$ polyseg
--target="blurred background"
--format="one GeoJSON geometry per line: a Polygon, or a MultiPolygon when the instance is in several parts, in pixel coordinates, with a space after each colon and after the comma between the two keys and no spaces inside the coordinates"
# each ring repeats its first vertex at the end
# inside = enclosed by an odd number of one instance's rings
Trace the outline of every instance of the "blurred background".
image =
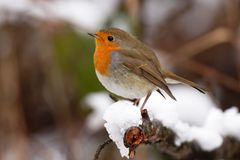
{"type": "MultiPolygon", "coordinates": [[[[94,41],[86,32],[94,32],[100,29],[112,26],[124,29],[139,38],[155,50],[163,66],[180,75],[207,87],[212,98],[223,110],[233,106],[240,107],[240,0],[234,0],[106,0],[0,0],[0,159],[7,160],[83,160],[92,159],[99,144],[108,138],[101,119],[102,112],[112,101],[101,103],[101,97],[94,95],[99,91],[105,90],[96,78],[93,63],[94,41]],[[96,103],[103,106],[96,109],[96,103]]],[[[137,159],[157,159],[165,157],[152,148],[143,146],[138,149],[137,159]]],[[[112,144],[107,147],[99,159],[122,159],[116,146],[112,144]]],[[[106,94],[99,94],[106,99],[106,94]]]]}

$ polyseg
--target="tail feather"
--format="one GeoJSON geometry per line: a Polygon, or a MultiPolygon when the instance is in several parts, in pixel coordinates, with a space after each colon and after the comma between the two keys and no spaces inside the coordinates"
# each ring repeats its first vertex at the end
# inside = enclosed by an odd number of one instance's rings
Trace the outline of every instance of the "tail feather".
{"type": "Polygon", "coordinates": [[[204,93],[207,91],[206,89],[193,82],[179,76],[173,73],[168,71],[164,71],[164,76],[167,78],[175,80],[185,84],[189,85],[194,88],[198,90],[199,92],[204,93]]]}

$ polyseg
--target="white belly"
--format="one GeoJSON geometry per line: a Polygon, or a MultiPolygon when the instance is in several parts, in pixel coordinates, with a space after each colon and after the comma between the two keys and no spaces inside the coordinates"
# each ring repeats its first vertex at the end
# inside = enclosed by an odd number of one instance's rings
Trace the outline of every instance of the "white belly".
{"type": "Polygon", "coordinates": [[[123,73],[119,75],[116,77],[113,76],[109,78],[109,77],[102,75],[96,71],[97,76],[99,80],[106,89],[115,94],[125,98],[133,99],[137,98],[141,98],[147,95],[148,92],[153,90],[156,89],[156,86],[144,79],[136,75],[133,76],[132,73],[123,73]]]}

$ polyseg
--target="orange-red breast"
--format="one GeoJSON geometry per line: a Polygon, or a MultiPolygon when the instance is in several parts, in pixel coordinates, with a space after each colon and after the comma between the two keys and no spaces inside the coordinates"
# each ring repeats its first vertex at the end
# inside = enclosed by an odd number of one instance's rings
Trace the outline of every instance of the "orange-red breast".
{"type": "Polygon", "coordinates": [[[142,107],[143,107],[147,100],[153,90],[158,90],[161,94],[159,88],[165,91],[172,99],[176,100],[172,93],[168,87],[168,83],[177,82],[187,84],[191,86],[204,93],[204,89],[200,87],[196,84],[177,75],[169,71],[164,70],[161,66],[153,50],[137,39],[126,32],[122,30],[115,28],[111,28],[107,29],[103,29],[99,31],[94,34],[88,34],[95,37],[96,45],[94,56],[94,64],[97,76],[99,80],[106,89],[115,94],[128,99],[139,99],[147,95],[147,97],[142,107]]]}

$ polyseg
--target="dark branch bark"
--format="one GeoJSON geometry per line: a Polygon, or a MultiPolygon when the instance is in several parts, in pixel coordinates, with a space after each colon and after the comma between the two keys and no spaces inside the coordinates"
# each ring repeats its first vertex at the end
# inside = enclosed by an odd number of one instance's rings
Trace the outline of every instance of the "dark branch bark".
{"type": "Polygon", "coordinates": [[[113,140],[109,139],[107,140],[102,144],[99,146],[94,156],[94,159],[92,160],[98,160],[99,158],[99,156],[101,152],[105,147],[107,145],[113,142],[111,141],[113,140]]]}

